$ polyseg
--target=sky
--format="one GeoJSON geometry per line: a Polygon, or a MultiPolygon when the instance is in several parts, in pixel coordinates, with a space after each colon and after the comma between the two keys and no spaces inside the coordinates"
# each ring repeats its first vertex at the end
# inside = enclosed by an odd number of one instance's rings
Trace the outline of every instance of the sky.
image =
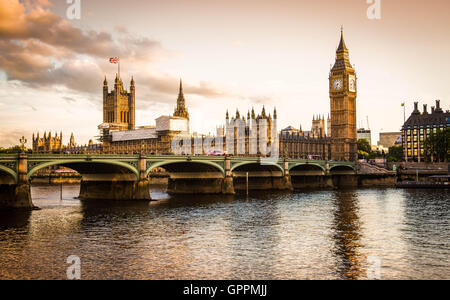
{"type": "Polygon", "coordinates": [[[314,115],[328,116],[330,108],[328,81],[330,66],[334,61],[342,26],[351,61],[357,71],[357,126],[370,127],[375,145],[379,132],[399,131],[403,121],[402,102],[406,102],[407,116],[412,110],[414,101],[431,106],[439,99],[444,110],[450,109],[450,17],[450,0],[381,0],[381,19],[368,19],[367,10],[372,5],[363,0],[307,0],[126,0],[80,0],[80,19],[69,19],[67,12],[70,5],[64,0],[0,0],[0,148],[16,145],[23,134],[31,146],[32,133],[62,132],[65,144],[73,131],[77,144],[84,144],[98,135],[97,127],[102,121],[102,88],[105,75],[111,87],[118,67],[108,62],[110,57],[121,56],[121,76],[127,89],[132,75],[136,83],[136,125],[154,125],[156,117],[172,114],[176,104],[179,78],[183,78],[183,86],[191,122],[191,131],[214,134],[216,126],[223,125],[227,108],[233,114],[238,108],[242,115],[253,107],[259,112],[264,104],[267,111],[277,108],[279,130],[290,125],[309,130],[314,115]]]}

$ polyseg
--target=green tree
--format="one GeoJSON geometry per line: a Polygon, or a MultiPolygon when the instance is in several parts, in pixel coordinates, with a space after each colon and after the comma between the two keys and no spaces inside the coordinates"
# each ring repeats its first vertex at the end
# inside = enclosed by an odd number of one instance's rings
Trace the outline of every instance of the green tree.
{"type": "MultiPolygon", "coordinates": [[[[15,146],[7,148],[4,148],[0,147],[0,153],[11,154],[15,153],[19,153],[22,152],[22,147],[18,145],[15,146]]],[[[27,148],[25,148],[24,147],[23,152],[28,153],[30,153],[32,152],[31,149],[27,148]]]]}
{"type": "Polygon", "coordinates": [[[359,139],[357,142],[358,155],[360,159],[361,158],[367,159],[370,158],[373,154],[371,149],[371,145],[370,145],[368,140],[366,139],[359,139]]]}
{"type": "Polygon", "coordinates": [[[389,148],[389,153],[387,159],[391,162],[395,162],[402,161],[404,157],[403,148],[403,146],[393,146],[389,148]]]}
{"type": "Polygon", "coordinates": [[[424,148],[424,156],[427,161],[434,162],[448,162],[450,158],[450,127],[443,130],[437,130],[436,134],[434,132],[429,136],[425,140],[423,148],[424,148]]]}

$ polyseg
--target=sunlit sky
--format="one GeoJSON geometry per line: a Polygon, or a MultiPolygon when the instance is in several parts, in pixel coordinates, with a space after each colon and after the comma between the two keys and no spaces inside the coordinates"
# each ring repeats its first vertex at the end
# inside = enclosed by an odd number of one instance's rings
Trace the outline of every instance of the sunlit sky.
{"type": "Polygon", "coordinates": [[[69,4],[64,0],[0,0],[0,147],[15,145],[23,134],[30,145],[32,132],[63,132],[65,144],[73,131],[77,144],[84,144],[98,134],[97,126],[102,122],[102,85],[105,74],[111,87],[118,67],[108,62],[109,57],[121,56],[121,76],[127,88],[132,74],[136,82],[136,125],[153,125],[158,116],[173,113],[177,96],[178,82],[182,77],[186,101],[191,118],[191,130],[201,133],[214,133],[216,126],[223,125],[226,109],[233,113],[238,108],[242,114],[253,107],[259,112],[263,105],[270,111],[277,107],[279,129],[291,125],[309,131],[313,115],[329,115],[328,77],[330,66],[334,61],[342,24],[351,62],[355,67],[358,79],[357,116],[359,126],[367,127],[368,118],[374,144],[378,139],[379,132],[398,131],[403,123],[403,109],[399,103],[406,101],[407,115],[412,111],[414,100],[431,107],[438,98],[444,110],[450,109],[450,88],[448,71],[450,67],[450,0],[381,0],[381,20],[369,20],[366,11],[370,5],[364,0],[331,1],[275,0],[173,0],[146,1],[81,0],[81,20],[68,20],[66,13],[69,4]]]}

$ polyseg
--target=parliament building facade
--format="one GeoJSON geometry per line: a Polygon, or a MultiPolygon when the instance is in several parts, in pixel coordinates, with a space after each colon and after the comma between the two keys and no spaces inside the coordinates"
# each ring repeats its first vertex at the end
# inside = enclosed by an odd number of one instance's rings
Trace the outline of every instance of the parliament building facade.
{"type": "MultiPolygon", "coordinates": [[[[289,158],[353,161],[357,159],[356,108],[356,78],[355,71],[349,60],[349,54],[341,31],[340,43],[337,49],[335,63],[329,74],[330,115],[325,126],[325,117],[314,116],[311,131],[305,131],[290,126],[278,132],[276,127],[277,119],[276,108],[272,114],[266,114],[264,106],[260,114],[256,115],[253,109],[247,113],[247,119],[237,111],[235,116],[231,117],[226,113],[225,126],[218,128],[214,141],[220,139],[222,145],[212,143],[216,151],[229,155],[254,156],[274,156],[274,151],[265,151],[278,145],[276,155],[289,158]]],[[[103,83],[103,122],[98,127],[100,134],[99,138],[100,144],[93,144],[91,140],[89,146],[77,147],[72,138],[68,146],[62,146],[62,134],[58,137],[44,134],[44,138],[33,137],[33,153],[94,153],[127,154],[137,153],[152,154],[174,154],[172,145],[175,138],[183,140],[182,144],[189,139],[192,149],[180,154],[209,154],[210,149],[196,147],[207,139],[212,140],[210,136],[194,136],[189,133],[189,114],[187,109],[181,80],[174,114],[162,116],[156,119],[155,125],[135,127],[135,81],[131,79],[129,91],[125,89],[121,78],[116,74],[113,87],[110,92],[106,76],[103,83]]]]}

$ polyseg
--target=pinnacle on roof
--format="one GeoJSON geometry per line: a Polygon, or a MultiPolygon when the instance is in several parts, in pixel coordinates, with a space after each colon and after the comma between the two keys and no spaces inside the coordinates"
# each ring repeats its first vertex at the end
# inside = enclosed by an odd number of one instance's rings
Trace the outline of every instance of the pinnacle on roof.
{"type": "Polygon", "coordinates": [[[343,35],[343,26],[341,26],[341,36],[339,45],[337,51],[343,51],[348,50],[345,43],[343,35]]]}

